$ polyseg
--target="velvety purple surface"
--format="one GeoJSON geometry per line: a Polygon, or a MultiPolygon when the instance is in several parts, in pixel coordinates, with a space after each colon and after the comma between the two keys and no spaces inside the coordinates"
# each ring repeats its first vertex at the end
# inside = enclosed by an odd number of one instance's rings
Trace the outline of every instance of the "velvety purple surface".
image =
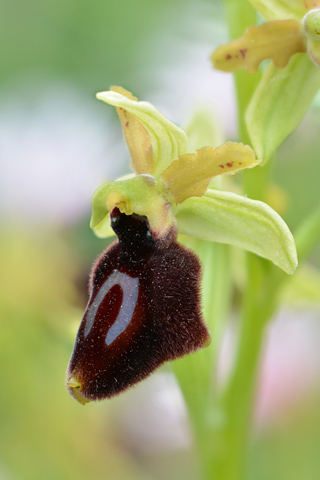
{"type": "Polygon", "coordinates": [[[79,329],[68,369],[68,376],[72,375],[81,380],[82,388],[81,395],[89,399],[100,399],[115,395],[149,375],[153,370],[166,361],[182,356],[203,347],[209,340],[209,334],[202,318],[200,303],[200,284],[201,268],[198,259],[194,253],[182,246],[176,240],[176,233],[173,229],[165,238],[158,240],[152,235],[146,218],[134,214],[130,216],[120,213],[116,207],[111,214],[111,224],[118,238],[100,257],[93,268],[90,283],[91,295],[79,329]],[[138,284],[138,295],[128,294],[119,282],[107,289],[99,304],[97,296],[102,287],[112,274],[114,279],[120,277],[129,285],[138,284]],[[123,330],[107,345],[106,339],[108,332],[119,316],[121,307],[132,311],[131,318],[126,318],[122,326],[123,330]],[[96,312],[86,330],[89,310],[95,301],[98,306],[91,310],[96,312]],[[130,306],[131,298],[133,302],[136,297],[135,304],[130,306]]]}

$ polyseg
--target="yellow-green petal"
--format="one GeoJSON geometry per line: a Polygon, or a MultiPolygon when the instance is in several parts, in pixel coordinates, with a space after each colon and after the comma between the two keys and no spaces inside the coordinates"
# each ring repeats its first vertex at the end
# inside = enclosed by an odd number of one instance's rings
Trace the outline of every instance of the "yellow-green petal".
{"type": "Polygon", "coordinates": [[[293,273],[297,265],[297,255],[293,237],[287,225],[276,212],[263,202],[257,201],[228,192],[223,192],[209,189],[202,198],[190,198],[173,209],[178,223],[179,232],[204,239],[233,245],[244,249],[270,260],[289,274],[293,273]]]}
{"type": "Polygon", "coordinates": [[[303,2],[307,10],[311,10],[313,9],[320,8],[320,0],[303,0],[303,2]]]}
{"type": "Polygon", "coordinates": [[[136,117],[147,130],[151,138],[153,159],[154,165],[152,175],[156,178],[163,172],[168,165],[180,155],[186,153],[187,149],[187,138],[185,132],[167,119],[152,105],[149,102],[133,100],[116,92],[109,91],[96,94],[98,99],[116,107],[124,109],[136,117]]]}
{"type": "Polygon", "coordinates": [[[245,168],[251,168],[258,165],[254,152],[249,146],[234,142],[227,142],[217,148],[209,147],[204,147],[198,150],[193,154],[188,154],[182,155],[175,161],[170,164],[161,176],[161,178],[175,203],[180,203],[193,196],[202,196],[206,191],[212,178],[215,176],[227,173],[234,173],[245,168]]]}
{"type": "Polygon", "coordinates": [[[310,60],[306,54],[297,54],[291,60],[287,67],[281,70],[270,64],[264,73],[260,82],[254,93],[246,113],[246,123],[253,147],[258,157],[262,158],[262,163],[265,163],[284,140],[298,125],[304,116],[320,86],[320,70],[310,60]]]}
{"type": "Polygon", "coordinates": [[[307,7],[311,1],[312,0],[250,0],[251,3],[256,9],[264,18],[268,20],[285,19],[290,19],[301,20],[307,11],[307,9],[313,7],[307,7]]]}
{"type": "Polygon", "coordinates": [[[304,35],[301,23],[294,20],[281,20],[268,22],[258,26],[248,27],[243,36],[231,42],[217,48],[211,57],[215,68],[227,72],[232,72],[244,67],[248,73],[253,73],[257,71],[261,62],[267,59],[271,59],[277,67],[285,67],[288,63],[291,56],[296,53],[306,51],[306,47],[304,35]]]}
{"type": "MultiPolygon", "coordinates": [[[[137,118],[128,111],[121,107],[117,107],[117,111],[122,127],[124,135],[131,157],[131,169],[137,174],[151,174],[154,167],[153,162],[151,138],[147,130],[137,118]]],[[[121,87],[114,86],[110,89],[134,101],[139,101],[132,94],[121,87]]]]}

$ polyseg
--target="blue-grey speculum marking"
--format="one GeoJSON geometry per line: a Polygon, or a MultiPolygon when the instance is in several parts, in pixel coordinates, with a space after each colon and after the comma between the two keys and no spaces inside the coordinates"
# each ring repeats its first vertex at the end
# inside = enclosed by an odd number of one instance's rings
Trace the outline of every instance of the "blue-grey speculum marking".
{"type": "Polygon", "coordinates": [[[113,272],[103,284],[88,311],[86,325],[84,333],[84,337],[87,337],[93,325],[96,315],[101,303],[108,292],[114,285],[119,284],[123,291],[122,303],[117,317],[115,321],[108,331],[105,341],[107,346],[111,344],[126,328],[130,322],[133,315],[138,296],[139,278],[133,278],[124,273],[114,270],[113,272]]]}

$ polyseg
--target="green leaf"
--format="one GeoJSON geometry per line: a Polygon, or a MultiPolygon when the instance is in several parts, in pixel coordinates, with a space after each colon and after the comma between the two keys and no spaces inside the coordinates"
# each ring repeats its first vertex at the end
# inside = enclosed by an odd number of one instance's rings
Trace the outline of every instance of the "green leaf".
{"type": "Polygon", "coordinates": [[[204,239],[233,245],[247,250],[270,260],[286,272],[292,275],[297,265],[297,255],[293,237],[285,222],[271,207],[262,202],[249,199],[233,193],[208,189],[205,195],[200,198],[191,198],[173,209],[178,223],[179,232],[204,239]]]}
{"type": "Polygon", "coordinates": [[[266,20],[289,19],[293,19],[300,20],[306,14],[307,10],[305,5],[304,0],[250,0],[251,3],[256,9],[266,20]]]}
{"type": "Polygon", "coordinates": [[[154,165],[154,169],[152,173],[155,178],[159,176],[171,162],[187,151],[187,137],[184,131],[171,122],[165,117],[149,102],[132,100],[118,93],[112,91],[102,92],[97,94],[97,98],[113,106],[125,109],[137,118],[150,134],[152,146],[154,165]]]}
{"type": "Polygon", "coordinates": [[[272,63],[268,66],[252,98],[246,113],[246,123],[253,147],[258,157],[263,159],[261,165],[265,163],[284,140],[296,128],[303,118],[320,86],[320,70],[310,60],[306,54],[296,54],[284,69],[278,69],[272,63]]]}

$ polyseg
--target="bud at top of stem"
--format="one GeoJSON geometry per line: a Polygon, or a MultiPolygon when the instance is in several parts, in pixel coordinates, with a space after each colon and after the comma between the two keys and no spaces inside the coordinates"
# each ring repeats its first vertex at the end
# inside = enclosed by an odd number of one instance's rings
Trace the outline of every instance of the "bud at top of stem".
{"type": "Polygon", "coordinates": [[[307,41],[307,51],[310,57],[314,63],[318,66],[320,66],[320,9],[319,8],[309,11],[304,17],[302,22],[307,41]]]}

